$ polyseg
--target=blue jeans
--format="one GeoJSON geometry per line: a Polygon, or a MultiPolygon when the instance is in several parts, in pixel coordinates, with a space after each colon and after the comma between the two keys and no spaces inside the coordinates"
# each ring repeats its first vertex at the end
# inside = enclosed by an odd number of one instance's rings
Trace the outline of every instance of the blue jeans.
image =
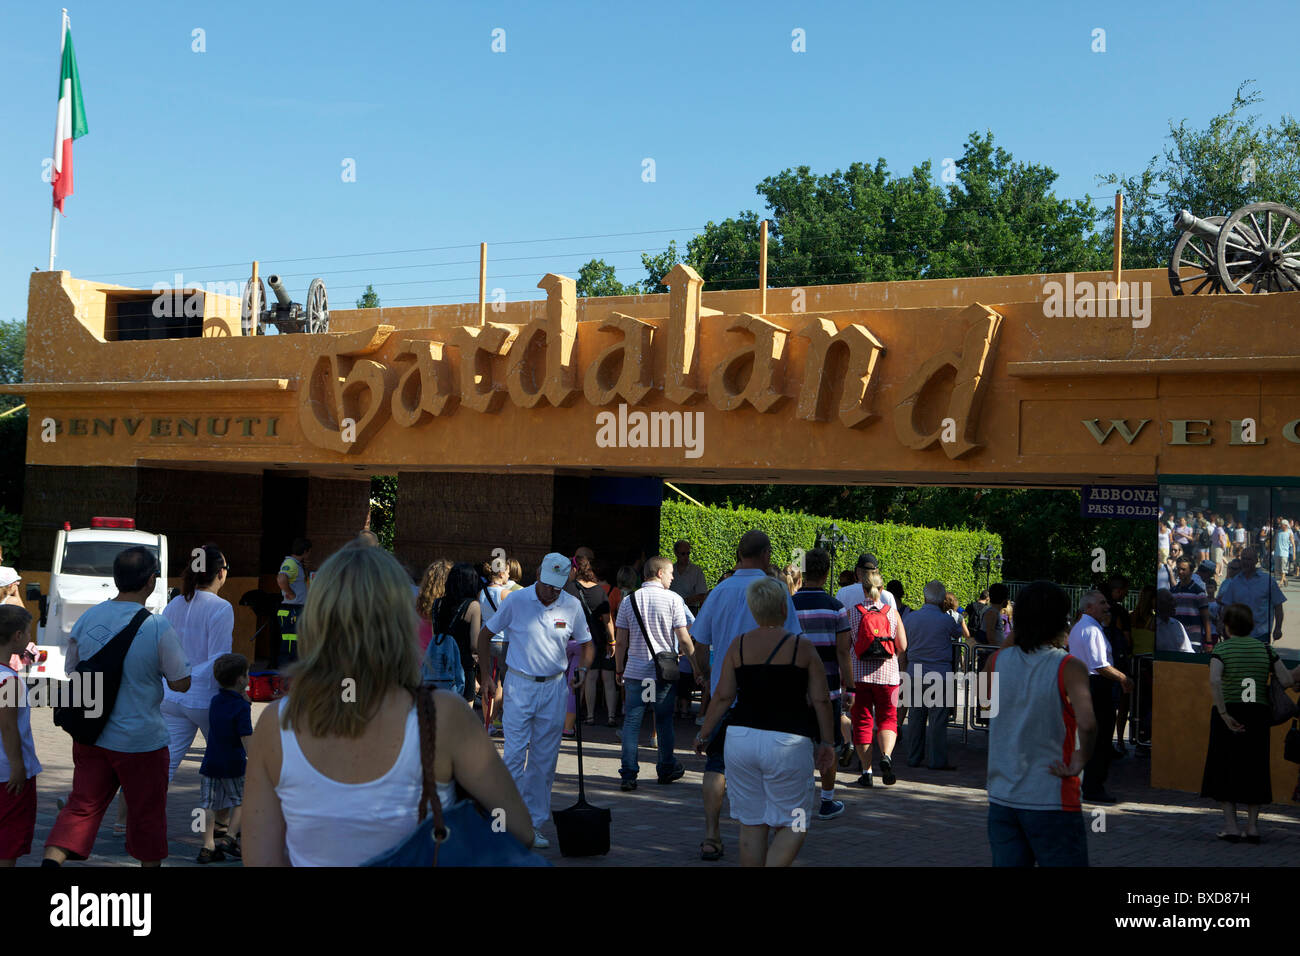
{"type": "MultiPolygon", "coordinates": [[[[622,729],[622,759],[620,774],[624,779],[635,779],[640,771],[637,757],[642,720],[649,702],[644,699],[649,686],[633,678],[625,684],[625,711],[622,729]]],[[[654,688],[653,711],[658,738],[658,773],[662,776],[670,773],[678,766],[675,757],[674,712],[676,700],[676,684],[652,681],[654,688]]]]}
{"type": "Polygon", "coordinates": [[[1046,867],[1088,867],[1086,828],[1082,812],[1047,810],[1021,810],[989,802],[988,833],[994,867],[1031,867],[1035,864],[1046,867]]]}

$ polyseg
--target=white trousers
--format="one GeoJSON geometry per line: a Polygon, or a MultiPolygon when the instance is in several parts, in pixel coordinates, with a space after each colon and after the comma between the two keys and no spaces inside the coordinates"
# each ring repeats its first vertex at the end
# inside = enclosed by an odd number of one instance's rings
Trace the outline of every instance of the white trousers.
{"type": "Polygon", "coordinates": [[[561,743],[566,706],[567,686],[563,677],[540,683],[523,677],[513,670],[505,675],[509,688],[505,697],[503,717],[504,750],[503,759],[529,811],[535,829],[551,819],[551,794],[561,743]]]}
{"type": "Polygon", "coordinates": [[[169,740],[168,745],[170,758],[168,780],[170,782],[194,740],[196,731],[202,731],[205,743],[208,735],[208,710],[183,707],[179,704],[165,699],[161,705],[161,712],[167,729],[169,740]]]}

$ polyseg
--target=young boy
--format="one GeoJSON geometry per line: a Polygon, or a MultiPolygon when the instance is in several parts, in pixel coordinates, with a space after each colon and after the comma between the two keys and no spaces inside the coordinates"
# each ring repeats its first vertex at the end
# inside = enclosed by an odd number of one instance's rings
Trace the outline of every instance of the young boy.
{"type": "Polygon", "coordinates": [[[204,844],[196,861],[201,864],[241,858],[242,850],[238,836],[246,765],[246,751],[252,737],[251,705],[244,692],[248,685],[249,661],[241,654],[226,654],[218,657],[213,666],[214,677],[220,689],[212,699],[209,709],[209,732],[206,736],[206,751],[201,767],[200,807],[204,810],[204,844]],[[214,838],[217,811],[230,809],[229,835],[217,847],[214,838]]]}
{"type": "MultiPolygon", "coordinates": [[[[18,858],[30,852],[35,828],[37,806],[36,779],[42,768],[36,756],[30,724],[30,713],[25,682],[7,663],[0,663],[0,780],[6,781],[0,787],[0,867],[14,867],[18,858]]],[[[27,647],[32,616],[26,609],[13,605],[0,605],[0,662],[8,662],[11,655],[20,653],[27,647]]]]}

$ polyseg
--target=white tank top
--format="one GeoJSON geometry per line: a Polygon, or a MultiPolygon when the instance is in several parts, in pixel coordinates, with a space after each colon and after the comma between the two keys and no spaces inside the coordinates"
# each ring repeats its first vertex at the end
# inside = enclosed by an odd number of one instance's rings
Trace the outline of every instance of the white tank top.
{"type": "MultiPolygon", "coordinates": [[[[1080,778],[1059,778],[1048,771],[1054,761],[1069,762],[1078,744],[1074,711],[1064,691],[1063,666],[1069,655],[1062,649],[1046,646],[1028,655],[1016,645],[1000,649],[994,656],[994,672],[998,679],[991,689],[996,695],[999,710],[990,720],[987,785],[990,802],[1013,808],[1033,810],[1080,811],[1080,778]]],[[[1110,741],[1098,741],[1097,746],[1110,746],[1110,741]]]]}
{"type": "MultiPolygon", "coordinates": [[[[286,826],[286,846],[292,866],[357,866],[401,842],[417,824],[422,772],[417,711],[412,705],[405,723],[403,745],[393,766],[378,779],[360,784],[340,783],[319,773],[306,759],[299,746],[295,731],[281,727],[282,764],[276,789],[286,826]]],[[[456,799],[454,782],[439,783],[436,790],[443,807],[450,807],[456,799]]]]}

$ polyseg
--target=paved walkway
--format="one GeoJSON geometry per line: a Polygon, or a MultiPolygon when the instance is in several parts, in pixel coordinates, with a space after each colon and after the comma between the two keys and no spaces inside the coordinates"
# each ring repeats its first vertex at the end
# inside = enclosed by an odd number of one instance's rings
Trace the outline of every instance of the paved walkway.
{"type": "MultiPolygon", "coordinates": [[[[861,865],[865,860],[924,866],[990,865],[985,826],[987,804],[984,791],[985,737],[974,732],[965,746],[958,731],[950,734],[950,759],[961,768],[953,773],[898,767],[900,780],[893,788],[837,786],[837,795],[849,808],[839,819],[811,822],[808,839],[795,865],[861,865]]],[[[1195,795],[1149,788],[1147,761],[1129,757],[1115,762],[1109,788],[1125,802],[1095,815],[1088,806],[1090,861],[1101,866],[1284,866],[1300,857],[1300,814],[1295,807],[1275,806],[1261,817],[1262,846],[1230,845],[1214,840],[1222,818],[1215,807],[1195,795]]],[[[694,721],[680,720],[677,725],[678,753],[688,772],[684,778],[666,787],[654,782],[653,755],[645,746],[649,730],[643,730],[641,786],[635,793],[621,793],[618,780],[620,744],[613,728],[585,728],[584,759],[588,801],[613,810],[613,847],[608,857],[566,860],[559,855],[553,824],[543,828],[554,846],[544,854],[561,866],[735,866],[738,828],[724,809],[722,833],[727,852],[722,863],[705,863],[699,860],[699,841],[702,836],[701,782],[703,759],[682,751],[695,734],[694,721]]],[[[57,811],[54,801],[71,787],[71,739],[52,724],[50,710],[33,710],[32,727],[44,772],[39,779],[38,821],[34,851],[19,865],[35,866],[57,811]]],[[[198,799],[201,736],[174,779],[168,801],[171,853],[167,866],[193,866],[202,838],[189,829],[198,799]]],[[[91,860],[68,866],[134,866],[124,850],[124,837],[111,834],[114,811],[111,807],[91,860]]],[[[561,810],[576,801],[576,746],[567,740],[562,749],[552,807],[561,810]]],[[[264,705],[254,704],[254,720],[264,705]]]]}

